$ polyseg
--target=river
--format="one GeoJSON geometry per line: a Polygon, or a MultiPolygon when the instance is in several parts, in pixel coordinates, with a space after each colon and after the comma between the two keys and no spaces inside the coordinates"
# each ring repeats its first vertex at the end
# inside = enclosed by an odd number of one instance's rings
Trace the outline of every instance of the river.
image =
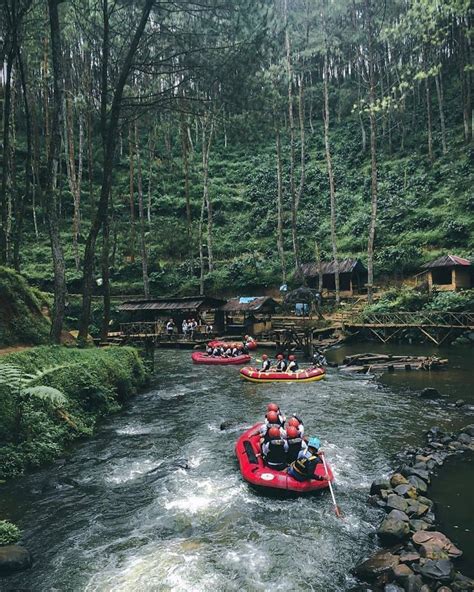
{"type": "MultiPolygon", "coordinates": [[[[93,438],[74,447],[66,463],[60,462],[1,487],[0,514],[17,523],[24,531],[23,543],[32,551],[36,562],[31,570],[0,580],[0,591],[22,590],[34,592],[153,591],[265,591],[294,590],[337,591],[350,590],[355,583],[349,571],[377,546],[375,530],[382,514],[365,503],[371,481],[389,471],[394,455],[405,445],[422,443],[422,431],[435,424],[448,429],[474,421],[456,410],[418,399],[409,392],[414,380],[417,388],[428,385],[412,372],[409,376],[391,376],[379,383],[363,377],[346,376],[331,368],[325,381],[296,385],[257,385],[239,381],[238,368],[192,366],[189,352],[160,350],[157,354],[157,374],[148,391],[136,397],[123,412],[105,422],[93,438]],[[319,436],[336,477],[338,502],[344,513],[343,521],[335,517],[328,492],[310,498],[278,499],[255,493],[241,478],[233,448],[241,429],[260,420],[270,399],[278,403],[287,414],[294,412],[303,416],[307,433],[319,436]],[[231,422],[231,428],[221,432],[220,425],[223,420],[231,422]]],[[[470,350],[450,349],[457,363],[437,380],[453,399],[472,397],[468,375],[470,350]]],[[[331,353],[334,360],[349,350],[342,348],[331,353]]],[[[385,349],[365,344],[364,351],[385,349]]]]}

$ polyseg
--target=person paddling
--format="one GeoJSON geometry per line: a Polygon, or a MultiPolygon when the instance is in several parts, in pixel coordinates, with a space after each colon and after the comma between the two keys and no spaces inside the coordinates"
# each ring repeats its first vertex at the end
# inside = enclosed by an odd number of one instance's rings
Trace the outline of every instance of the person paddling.
{"type": "Polygon", "coordinates": [[[296,427],[301,438],[303,438],[304,434],[304,426],[302,421],[299,417],[294,414],[293,414],[291,418],[288,421],[288,426],[291,426],[296,427]]]}
{"type": "Polygon", "coordinates": [[[306,451],[307,445],[299,433],[298,428],[292,425],[289,425],[286,430],[288,447],[286,460],[288,465],[296,461],[300,453],[306,451]]]}
{"type": "Polygon", "coordinates": [[[283,354],[278,354],[276,358],[277,358],[276,371],[279,372],[285,372],[287,368],[287,364],[284,358],[283,354]]]}
{"type": "Polygon", "coordinates": [[[271,468],[278,471],[284,470],[286,466],[286,457],[288,449],[288,444],[285,438],[281,436],[281,431],[276,427],[271,427],[268,432],[268,441],[263,444],[262,449],[262,453],[265,463],[271,468]]]}
{"type": "Polygon", "coordinates": [[[299,481],[305,481],[310,479],[323,480],[325,478],[314,474],[318,463],[322,462],[319,454],[320,440],[315,437],[310,437],[307,443],[307,449],[299,453],[297,460],[292,463],[288,468],[288,474],[299,481]]]}
{"type": "Polygon", "coordinates": [[[288,358],[289,362],[287,370],[289,372],[296,372],[299,370],[299,366],[297,362],[296,357],[293,355],[289,355],[288,358]]]}
{"type": "Polygon", "coordinates": [[[261,371],[263,372],[267,372],[270,370],[271,366],[271,362],[266,354],[263,354],[262,357],[262,362],[261,371]]]}

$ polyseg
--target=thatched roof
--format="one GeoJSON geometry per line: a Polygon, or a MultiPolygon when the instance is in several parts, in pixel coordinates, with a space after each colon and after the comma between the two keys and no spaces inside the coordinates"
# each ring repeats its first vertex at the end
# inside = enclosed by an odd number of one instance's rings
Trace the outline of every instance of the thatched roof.
{"type": "Polygon", "coordinates": [[[469,267],[473,264],[467,259],[458,256],[452,255],[446,255],[438,258],[426,264],[422,265],[422,268],[427,269],[443,267],[449,267],[458,266],[469,267]]]}
{"type": "MultiPolygon", "coordinates": [[[[361,260],[349,258],[338,261],[339,273],[365,272],[367,271],[361,260]]],[[[301,265],[302,274],[306,277],[317,277],[319,274],[319,268],[317,263],[307,263],[301,265]]],[[[333,260],[329,262],[321,262],[321,270],[323,274],[330,275],[335,274],[335,264],[333,260]]]]}
{"type": "Polygon", "coordinates": [[[302,287],[295,289],[291,291],[286,294],[284,302],[288,305],[292,305],[298,303],[310,303],[315,302],[315,295],[317,291],[311,289],[307,287],[302,286],[302,287]]]}

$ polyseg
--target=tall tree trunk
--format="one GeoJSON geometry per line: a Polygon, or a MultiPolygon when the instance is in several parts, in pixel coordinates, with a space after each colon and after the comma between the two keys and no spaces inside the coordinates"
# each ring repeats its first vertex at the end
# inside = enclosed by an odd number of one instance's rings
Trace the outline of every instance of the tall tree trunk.
{"type": "Polygon", "coordinates": [[[191,274],[194,267],[194,248],[192,232],[192,217],[190,197],[189,172],[189,154],[190,150],[188,129],[188,125],[182,112],[180,115],[180,122],[181,142],[183,163],[184,183],[184,188],[186,208],[186,220],[187,224],[186,228],[189,251],[190,264],[191,274]]]}
{"type": "Polygon", "coordinates": [[[442,83],[441,70],[435,77],[436,90],[437,94],[438,103],[440,120],[441,132],[442,148],[443,154],[447,154],[446,131],[445,127],[444,106],[444,96],[442,83]]]}
{"type": "Polygon", "coordinates": [[[209,272],[213,272],[213,217],[212,202],[209,191],[209,157],[214,128],[213,114],[207,114],[203,117],[202,126],[202,156],[203,178],[203,198],[205,201],[207,212],[207,239],[208,261],[208,266],[209,272]]]}
{"type": "Polygon", "coordinates": [[[323,78],[324,98],[324,132],[326,159],[329,185],[330,197],[331,225],[331,239],[335,276],[335,293],[336,305],[340,304],[340,284],[336,229],[336,197],[334,177],[331,152],[330,148],[329,129],[330,116],[329,105],[329,95],[328,84],[329,72],[327,55],[326,51],[324,58],[324,74],[323,78]]]}
{"type": "Polygon", "coordinates": [[[101,191],[97,208],[93,216],[91,228],[86,241],[83,268],[83,298],[79,332],[79,341],[85,343],[87,337],[90,320],[90,314],[93,285],[94,264],[96,241],[101,228],[108,217],[109,201],[112,180],[113,162],[116,149],[117,139],[124,87],[127,81],[135,54],[144,31],[154,0],[145,0],[141,16],[124,60],[113,97],[107,124],[102,121],[101,128],[105,125],[106,130],[103,134],[105,144],[101,191]]]}
{"type": "Polygon", "coordinates": [[[156,137],[155,139],[156,130],[154,129],[152,134],[150,135],[148,147],[149,166],[148,175],[147,203],[147,219],[148,225],[151,225],[152,219],[151,220],[152,200],[152,193],[153,171],[153,166],[155,155],[155,145],[156,137]]]}
{"type": "Polygon", "coordinates": [[[293,226],[295,231],[294,236],[294,241],[295,263],[298,275],[304,283],[304,277],[301,272],[299,249],[297,230],[297,219],[299,208],[305,185],[305,175],[306,171],[305,164],[305,123],[304,100],[304,86],[303,73],[299,77],[298,110],[300,137],[300,180],[297,192],[296,193],[294,207],[294,222],[293,226]]]}
{"type": "Polygon", "coordinates": [[[291,47],[288,18],[288,0],[285,0],[284,11],[285,9],[285,21],[286,25],[285,32],[286,62],[288,85],[287,96],[288,94],[288,120],[290,136],[290,186],[291,208],[291,224],[293,251],[295,262],[295,269],[298,275],[300,269],[298,253],[297,230],[296,190],[295,187],[295,132],[294,125],[293,102],[292,82],[293,76],[291,54],[291,47]]]}
{"type": "Polygon", "coordinates": [[[16,23],[11,33],[11,46],[7,55],[3,115],[3,149],[2,176],[1,209],[0,244],[0,263],[6,265],[10,263],[11,220],[9,213],[11,209],[11,197],[12,183],[10,133],[11,119],[12,89],[12,71],[14,59],[16,54],[17,42],[16,23]]]}
{"type": "Polygon", "coordinates": [[[129,246],[130,250],[130,259],[133,264],[135,260],[135,214],[134,181],[134,145],[132,127],[130,124],[129,131],[129,197],[130,219],[130,242],[129,246]]]}
{"type": "Polygon", "coordinates": [[[283,194],[282,171],[281,145],[280,128],[278,118],[279,117],[275,116],[276,153],[277,190],[277,247],[279,255],[282,275],[282,283],[286,283],[286,265],[284,247],[283,224],[283,194]]]}
{"type": "Polygon", "coordinates": [[[140,237],[140,244],[142,268],[143,284],[144,294],[145,298],[149,298],[150,293],[149,288],[148,265],[148,257],[145,234],[145,221],[143,197],[143,191],[142,168],[139,144],[138,127],[135,121],[135,151],[137,163],[137,185],[138,201],[139,215],[140,237]]]}
{"type": "Polygon", "coordinates": [[[58,8],[59,0],[48,0],[49,16],[51,39],[51,51],[53,71],[54,97],[49,150],[47,168],[47,186],[45,200],[52,253],[54,273],[54,300],[51,333],[51,340],[56,343],[60,342],[65,310],[66,289],[65,264],[60,235],[60,227],[58,215],[58,206],[56,196],[57,188],[55,182],[59,165],[61,141],[61,124],[64,88],[63,90],[62,54],[58,8]]]}
{"type": "Polygon", "coordinates": [[[433,153],[432,125],[432,117],[431,94],[430,81],[429,77],[425,77],[425,90],[426,104],[427,126],[427,130],[428,152],[429,160],[432,162],[434,158],[433,153]]]}
{"type": "Polygon", "coordinates": [[[466,143],[470,143],[472,139],[473,113],[471,103],[471,51],[470,38],[465,32],[470,30],[469,15],[466,18],[467,22],[461,22],[459,28],[459,44],[460,48],[459,55],[459,61],[461,85],[461,94],[463,118],[464,139],[466,143]]]}
{"type": "Polygon", "coordinates": [[[106,216],[102,229],[102,236],[103,240],[102,245],[101,262],[102,284],[103,311],[101,331],[101,341],[106,342],[108,339],[108,335],[111,316],[111,297],[110,274],[110,225],[109,216],[106,216]]]}
{"type": "Polygon", "coordinates": [[[374,48],[375,38],[373,29],[372,12],[373,9],[371,0],[365,0],[365,6],[368,29],[368,52],[369,86],[370,118],[370,140],[371,162],[371,213],[369,230],[367,256],[368,268],[367,294],[369,304],[373,303],[373,281],[374,275],[373,262],[377,215],[378,188],[377,169],[377,131],[375,111],[376,95],[375,66],[375,61],[374,48]]]}
{"type": "Polygon", "coordinates": [[[27,149],[25,164],[25,188],[23,196],[18,195],[15,219],[16,223],[14,239],[13,256],[14,268],[20,272],[20,250],[23,233],[23,228],[25,203],[29,203],[31,191],[32,161],[32,131],[31,116],[26,78],[24,61],[21,53],[18,49],[17,60],[21,83],[24,107],[27,149]]]}
{"type": "Polygon", "coordinates": [[[206,202],[204,195],[203,195],[201,207],[198,232],[199,242],[199,249],[200,271],[200,285],[199,294],[202,295],[204,294],[204,278],[205,272],[204,261],[203,238],[203,233],[204,217],[206,202]]]}

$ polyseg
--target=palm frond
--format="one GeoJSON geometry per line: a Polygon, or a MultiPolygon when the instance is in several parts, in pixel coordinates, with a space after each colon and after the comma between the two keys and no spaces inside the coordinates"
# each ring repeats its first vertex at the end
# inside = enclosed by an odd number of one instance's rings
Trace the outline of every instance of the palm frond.
{"type": "Polygon", "coordinates": [[[9,388],[21,388],[24,373],[23,373],[22,369],[12,364],[6,363],[0,363],[0,387],[5,386],[9,388]]]}

